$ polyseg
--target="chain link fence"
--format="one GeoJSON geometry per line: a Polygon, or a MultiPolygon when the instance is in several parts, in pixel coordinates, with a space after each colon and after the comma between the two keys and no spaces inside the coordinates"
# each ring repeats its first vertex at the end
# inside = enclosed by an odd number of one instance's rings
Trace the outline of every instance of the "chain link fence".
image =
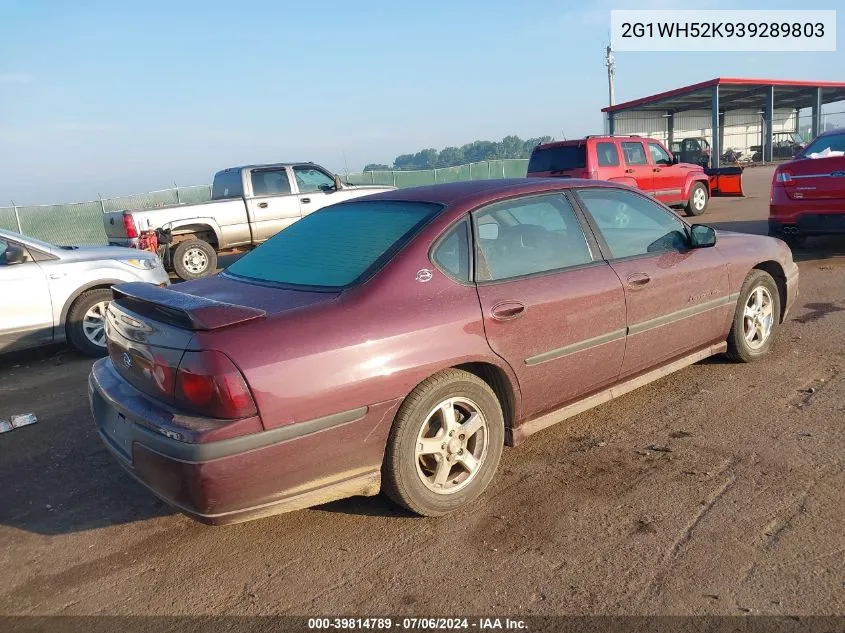
{"type": "Polygon", "coordinates": [[[162,206],[205,202],[211,200],[211,188],[208,184],[198,186],[180,187],[121,197],[99,199],[94,201],[48,205],[0,207],[0,228],[24,234],[51,243],[64,245],[101,244],[107,243],[103,222],[103,214],[109,212],[155,209],[162,206]]]}
{"type": "MultiPolygon", "coordinates": [[[[201,185],[189,187],[180,187],[127,196],[101,199],[86,202],[50,205],[0,207],[0,228],[24,234],[51,243],[64,245],[103,244],[107,243],[103,222],[103,214],[109,212],[153,209],[167,205],[202,203],[211,200],[211,185],[201,185]]],[[[485,161],[453,167],[414,171],[379,171],[348,174],[345,179],[351,184],[365,185],[370,184],[395,186],[399,188],[462,181],[517,177],[525,177],[527,169],[527,159],[510,159],[485,161]]]]}

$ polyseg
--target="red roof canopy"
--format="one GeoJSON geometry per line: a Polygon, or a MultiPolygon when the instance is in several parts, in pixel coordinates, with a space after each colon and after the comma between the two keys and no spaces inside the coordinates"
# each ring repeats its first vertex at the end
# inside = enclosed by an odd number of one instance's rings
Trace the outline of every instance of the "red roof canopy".
{"type": "Polygon", "coordinates": [[[815,98],[815,88],[822,88],[822,103],[829,103],[845,99],[845,82],[825,82],[738,78],[715,78],[710,80],[603,108],[602,112],[618,112],[627,110],[678,111],[697,109],[710,109],[711,103],[712,86],[719,85],[720,110],[730,110],[759,107],[764,104],[766,91],[770,86],[774,86],[775,107],[784,108],[804,108],[813,106],[815,98]]]}

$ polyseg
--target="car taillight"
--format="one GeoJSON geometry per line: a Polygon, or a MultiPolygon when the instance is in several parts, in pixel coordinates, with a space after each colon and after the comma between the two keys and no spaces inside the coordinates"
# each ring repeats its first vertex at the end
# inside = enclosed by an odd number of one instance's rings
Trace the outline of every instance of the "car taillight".
{"type": "Polygon", "coordinates": [[[257,415],[256,405],[241,373],[231,360],[221,352],[212,351],[190,352],[185,353],[176,372],[175,401],[177,405],[199,414],[221,419],[237,419],[257,415]]]}
{"type": "Polygon", "coordinates": [[[125,228],[126,234],[128,238],[138,238],[138,233],[134,223],[134,220],[132,214],[124,212],[122,218],[123,216],[123,223],[125,228]]]}
{"type": "Polygon", "coordinates": [[[778,170],[775,174],[775,182],[785,184],[793,184],[794,180],[791,173],[786,170],[778,170]]]}

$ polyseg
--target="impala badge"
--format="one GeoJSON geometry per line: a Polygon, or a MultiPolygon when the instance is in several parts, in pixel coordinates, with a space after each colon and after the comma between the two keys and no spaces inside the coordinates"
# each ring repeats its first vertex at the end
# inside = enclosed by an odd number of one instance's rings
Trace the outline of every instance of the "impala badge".
{"type": "Polygon", "coordinates": [[[131,357],[128,353],[124,352],[122,358],[123,365],[128,369],[132,366],[132,361],[131,357]]]}
{"type": "Polygon", "coordinates": [[[416,281],[423,283],[430,281],[432,278],[432,271],[428,269],[422,269],[417,272],[416,281]]]}

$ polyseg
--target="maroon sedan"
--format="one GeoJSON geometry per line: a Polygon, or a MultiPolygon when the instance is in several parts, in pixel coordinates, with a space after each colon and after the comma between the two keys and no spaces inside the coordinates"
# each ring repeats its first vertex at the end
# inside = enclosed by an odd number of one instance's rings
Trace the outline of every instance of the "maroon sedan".
{"type": "Polygon", "coordinates": [[[504,445],[709,356],[724,352],[743,362],[764,356],[797,293],[798,270],[784,242],[763,236],[717,233],[705,225],[688,225],[661,204],[625,186],[586,180],[525,179],[460,183],[393,191],[334,205],[304,217],[216,276],[165,289],[139,284],[118,285],[107,318],[109,357],[94,365],[89,384],[92,409],[102,440],[120,463],[156,495],[192,517],[211,523],[234,522],[383,490],[396,502],[422,515],[439,515],[461,507],[481,495],[493,477],[504,445]]]}

